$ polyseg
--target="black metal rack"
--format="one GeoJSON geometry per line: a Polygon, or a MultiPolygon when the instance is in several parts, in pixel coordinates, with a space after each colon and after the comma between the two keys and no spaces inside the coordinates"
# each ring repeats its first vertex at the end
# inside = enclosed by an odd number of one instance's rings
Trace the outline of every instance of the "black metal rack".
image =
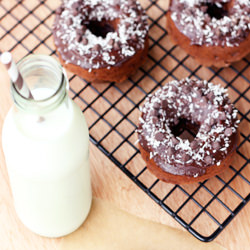
{"type": "MultiPolygon", "coordinates": [[[[221,232],[247,203],[250,198],[250,193],[244,190],[249,190],[250,180],[249,156],[250,152],[250,128],[250,73],[250,56],[227,68],[218,69],[202,67],[177,46],[173,46],[165,29],[165,19],[166,7],[163,1],[145,0],[141,1],[149,16],[150,32],[149,31],[150,46],[148,60],[138,72],[123,84],[91,84],[76,76],[70,75],[71,96],[80,106],[88,119],[91,141],[133,181],[149,196],[194,236],[202,241],[211,241],[221,232]],[[143,102],[147,94],[151,93],[164,83],[173,79],[180,79],[187,76],[206,79],[215,83],[219,83],[228,88],[231,99],[239,110],[240,126],[240,141],[234,161],[228,170],[224,173],[201,183],[189,185],[175,185],[163,183],[150,174],[141,158],[136,145],[136,136],[135,131],[139,115],[139,107],[143,102]],[[103,133],[101,137],[95,132],[101,129],[103,133]],[[126,151],[127,159],[123,158],[126,151]],[[120,157],[120,152],[123,152],[123,157],[120,157]]],[[[8,50],[22,57],[30,53],[42,53],[55,55],[55,49],[51,32],[54,12],[60,1],[26,1],[2,0],[0,4],[0,44],[1,50],[8,50]]]]}

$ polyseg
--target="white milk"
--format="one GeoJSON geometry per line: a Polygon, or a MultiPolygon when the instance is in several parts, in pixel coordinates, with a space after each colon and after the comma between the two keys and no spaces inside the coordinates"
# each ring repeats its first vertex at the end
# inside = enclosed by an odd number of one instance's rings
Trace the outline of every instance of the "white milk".
{"type": "MultiPolygon", "coordinates": [[[[2,133],[3,147],[13,195],[16,212],[23,223],[31,230],[40,235],[50,237],[59,237],[70,233],[77,229],[84,221],[90,209],[92,197],[91,191],[88,149],[89,141],[88,129],[83,114],[77,105],[67,96],[63,102],[51,111],[39,115],[24,111],[16,107],[11,108],[5,120],[2,133]]],[[[46,97],[51,96],[51,89],[45,88],[38,88],[31,92],[37,100],[46,97]]]]}

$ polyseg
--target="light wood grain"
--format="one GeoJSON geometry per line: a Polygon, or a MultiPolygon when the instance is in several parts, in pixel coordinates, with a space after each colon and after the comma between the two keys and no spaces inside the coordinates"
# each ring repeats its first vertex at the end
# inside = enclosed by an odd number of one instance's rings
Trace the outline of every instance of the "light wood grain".
{"type": "MultiPolygon", "coordinates": [[[[127,211],[138,216],[178,228],[183,228],[165,212],[129,179],[91,143],[90,150],[93,195],[106,200],[127,211]]],[[[24,227],[18,219],[14,210],[12,197],[2,149],[0,149],[0,224],[0,249],[56,249],[61,239],[50,239],[37,236],[24,227]]],[[[35,53],[41,53],[50,54],[53,47],[53,40],[47,27],[52,27],[53,16],[48,16],[44,25],[35,30],[33,34],[24,38],[27,31],[20,24],[10,33],[22,40],[23,46],[19,45],[14,49],[14,56],[17,61],[27,53],[26,48],[33,49],[35,53]],[[36,48],[38,41],[35,36],[45,39],[45,44],[36,48]]],[[[249,249],[250,243],[249,233],[250,229],[250,210],[248,204],[215,241],[229,249],[249,249]]],[[[0,65],[1,82],[0,87],[0,130],[2,130],[3,120],[12,103],[9,91],[9,81],[4,68],[0,65]]],[[[107,88],[107,84],[99,84],[92,88],[88,87],[80,96],[90,103],[97,96],[95,89],[101,91],[107,88]]],[[[91,129],[91,134],[98,140],[111,129],[102,121],[91,129]]],[[[126,142],[115,156],[123,163],[135,152],[126,142]]],[[[104,140],[102,145],[112,151],[121,141],[121,137],[112,132],[110,136],[104,140]]],[[[135,159],[130,162],[127,167],[134,174],[140,171],[144,165],[142,160],[138,154],[135,159]]],[[[104,98],[100,98],[91,106],[101,114],[110,107],[104,98]]],[[[112,88],[105,92],[104,97],[113,104],[121,95],[117,89],[112,88]]],[[[159,182],[154,191],[160,198],[174,186],[159,182]]],[[[104,118],[114,126],[121,118],[117,110],[113,109],[104,118]]],[[[249,186],[245,185],[241,181],[236,179],[231,185],[242,194],[249,194],[249,186]]],[[[125,114],[132,108],[131,102],[124,98],[115,106],[125,114]]],[[[128,135],[135,128],[128,123],[124,122],[116,129],[124,136],[128,135]]],[[[167,201],[168,205],[174,208],[179,206],[179,202],[185,199],[180,191],[171,199],[167,201]]],[[[238,202],[230,192],[225,192],[219,197],[232,207],[238,202]]],[[[16,43],[10,35],[9,35],[0,41],[1,50],[10,48],[16,43]]],[[[140,87],[149,92],[155,84],[149,77],[144,77],[143,81],[139,82],[140,87]]],[[[159,82],[166,77],[166,73],[157,66],[150,74],[159,82]]],[[[126,96],[135,102],[140,101],[145,96],[136,88],[126,96]]],[[[212,226],[208,219],[205,217],[200,219],[197,228],[204,227],[204,234],[208,233],[212,226]]],[[[197,209],[194,205],[190,205],[180,214],[188,220],[193,213],[197,213],[197,209]]],[[[216,201],[211,209],[217,213],[217,217],[223,219],[227,214],[216,201]]],[[[176,61],[168,56],[162,62],[162,66],[171,69],[178,65],[176,61]]],[[[141,177],[141,181],[148,186],[154,182],[155,178],[147,171],[141,177]]],[[[87,108],[85,115],[90,126],[98,118],[93,111],[87,108]]],[[[196,74],[201,77],[207,79],[212,76],[212,72],[203,66],[196,74]]],[[[71,82],[71,86],[74,91],[80,90],[83,86],[82,80],[76,77],[71,82]]],[[[155,47],[149,51],[149,55],[157,60],[162,57],[162,50],[155,47]]],[[[236,105],[244,114],[249,110],[249,103],[241,99],[236,105]]],[[[49,9],[40,7],[34,11],[37,16],[44,18],[49,14],[49,9]]],[[[30,29],[39,21],[28,16],[22,22],[30,29]]],[[[6,29],[13,26],[16,21],[11,18],[5,18],[0,21],[6,29]]],[[[173,45],[167,36],[160,39],[160,44],[169,50],[173,45]]],[[[249,84],[241,78],[239,83],[236,78],[236,88],[243,92],[249,84]]],[[[213,178],[206,184],[210,189],[216,191],[220,184],[213,178]]],[[[174,75],[180,78],[187,76],[188,72],[183,67],[179,67],[174,75]]],[[[250,129],[249,123],[243,122],[239,129],[248,137],[250,129]]],[[[196,198],[201,204],[205,204],[209,194],[200,192],[196,198]]],[[[156,7],[151,7],[147,13],[151,16],[157,17],[162,12],[156,7]]],[[[225,79],[229,80],[236,74],[229,70],[224,70],[220,73],[225,79]]],[[[173,53],[179,59],[184,58],[186,54],[178,46],[173,53]]],[[[23,18],[28,12],[19,6],[15,11],[15,15],[23,18]]],[[[22,1],[30,10],[38,4],[36,0],[22,1]]],[[[124,92],[131,87],[131,81],[116,86],[124,92]]],[[[190,58],[185,62],[185,66],[195,69],[198,65],[190,58]]],[[[139,112],[137,108],[129,117],[136,125],[139,112]]],[[[244,155],[250,157],[250,147],[246,144],[241,150],[244,155]]],[[[152,36],[157,38],[163,32],[154,28],[150,31],[152,36]]],[[[240,157],[236,157],[233,166],[240,166],[244,162],[240,157]]],[[[229,88],[230,99],[234,100],[238,97],[237,93],[229,88]]],[[[17,2],[4,0],[5,8],[10,8],[17,2]]],[[[58,5],[60,1],[45,1],[53,9],[58,5]]],[[[139,70],[132,78],[135,82],[142,76],[143,72],[139,70]]],[[[228,180],[233,174],[229,170],[222,175],[223,179],[228,180]]],[[[153,64],[151,59],[143,66],[144,70],[150,69],[153,64]]],[[[75,102],[83,109],[87,106],[77,97],[75,102]]],[[[188,191],[193,192],[197,185],[183,186],[188,191]]],[[[166,10],[166,1],[159,0],[157,4],[166,10]]],[[[234,65],[239,70],[244,67],[245,62],[240,62],[234,65]]],[[[149,6],[149,0],[141,0],[143,7],[149,6]]],[[[243,72],[244,76],[250,79],[250,69],[243,72]]],[[[244,170],[244,175],[250,178],[249,167],[244,170]]],[[[133,144],[137,138],[135,134],[129,139],[133,144]]],[[[217,77],[213,80],[217,83],[225,84],[217,77]]],[[[164,27],[165,17],[158,21],[164,27]]],[[[0,36],[4,35],[4,30],[0,30],[0,36]]],[[[168,76],[166,82],[173,78],[168,76]]],[[[5,11],[1,9],[0,14],[5,11]]]]}

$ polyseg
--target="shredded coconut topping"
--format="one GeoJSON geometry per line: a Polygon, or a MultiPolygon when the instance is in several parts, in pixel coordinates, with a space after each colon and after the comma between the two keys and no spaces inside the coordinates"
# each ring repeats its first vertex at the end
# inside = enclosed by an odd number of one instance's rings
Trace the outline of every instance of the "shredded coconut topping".
{"type": "Polygon", "coordinates": [[[225,46],[230,47],[237,46],[249,35],[250,29],[250,0],[235,0],[232,5],[232,0],[180,0],[178,1],[172,1],[172,6],[170,7],[171,13],[171,17],[180,31],[191,40],[191,43],[196,45],[217,46],[225,46]]]}
{"type": "Polygon", "coordinates": [[[53,29],[55,44],[59,53],[64,61],[89,69],[93,69],[112,66],[127,58],[132,56],[139,50],[143,50],[148,31],[147,16],[138,1],[116,0],[86,0],[82,1],[78,0],[64,0],[62,6],[57,10],[57,14],[53,29]],[[101,29],[113,27],[113,30],[108,30],[104,37],[96,35],[89,27],[92,23],[104,23],[101,29]]]}
{"type": "Polygon", "coordinates": [[[139,142],[149,152],[151,152],[150,156],[164,171],[175,173],[177,164],[180,172],[193,176],[205,174],[203,166],[220,165],[220,161],[224,159],[234,146],[231,145],[232,136],[236,133],[239,121],[237,119],[237,111],[229,101],[227,91],[220,86],[206,81],[194,80],[187,78],[180,81],[173,81],[169,83],[148,97],[142,109],[142,113],[138,130],[139,142]],[[174,135],[172,130],[180,124],[181,118],[189,121],[192,126],[198,127],[196,136],[192,142],[174,135]],[[198,167],[201,170],[197,171],[198,167]]]}

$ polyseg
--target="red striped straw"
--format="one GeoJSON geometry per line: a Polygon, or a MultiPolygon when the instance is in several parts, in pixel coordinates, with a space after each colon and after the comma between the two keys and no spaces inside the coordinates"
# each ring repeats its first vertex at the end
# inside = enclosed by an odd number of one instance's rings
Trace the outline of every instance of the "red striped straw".
{"type": "Polygon", "coordinates": [[[27,98],[34,99],[34,98],[30,90],[27,85],[24,81],[22,76],[19,71],[17,66],[13,59],[12,54],[9,52],[3,52],[1,55],[1,61],[5,66],[8,71],[9,76],[11,80],[15,85],[17,89],[23,96],[27,98]]]}

